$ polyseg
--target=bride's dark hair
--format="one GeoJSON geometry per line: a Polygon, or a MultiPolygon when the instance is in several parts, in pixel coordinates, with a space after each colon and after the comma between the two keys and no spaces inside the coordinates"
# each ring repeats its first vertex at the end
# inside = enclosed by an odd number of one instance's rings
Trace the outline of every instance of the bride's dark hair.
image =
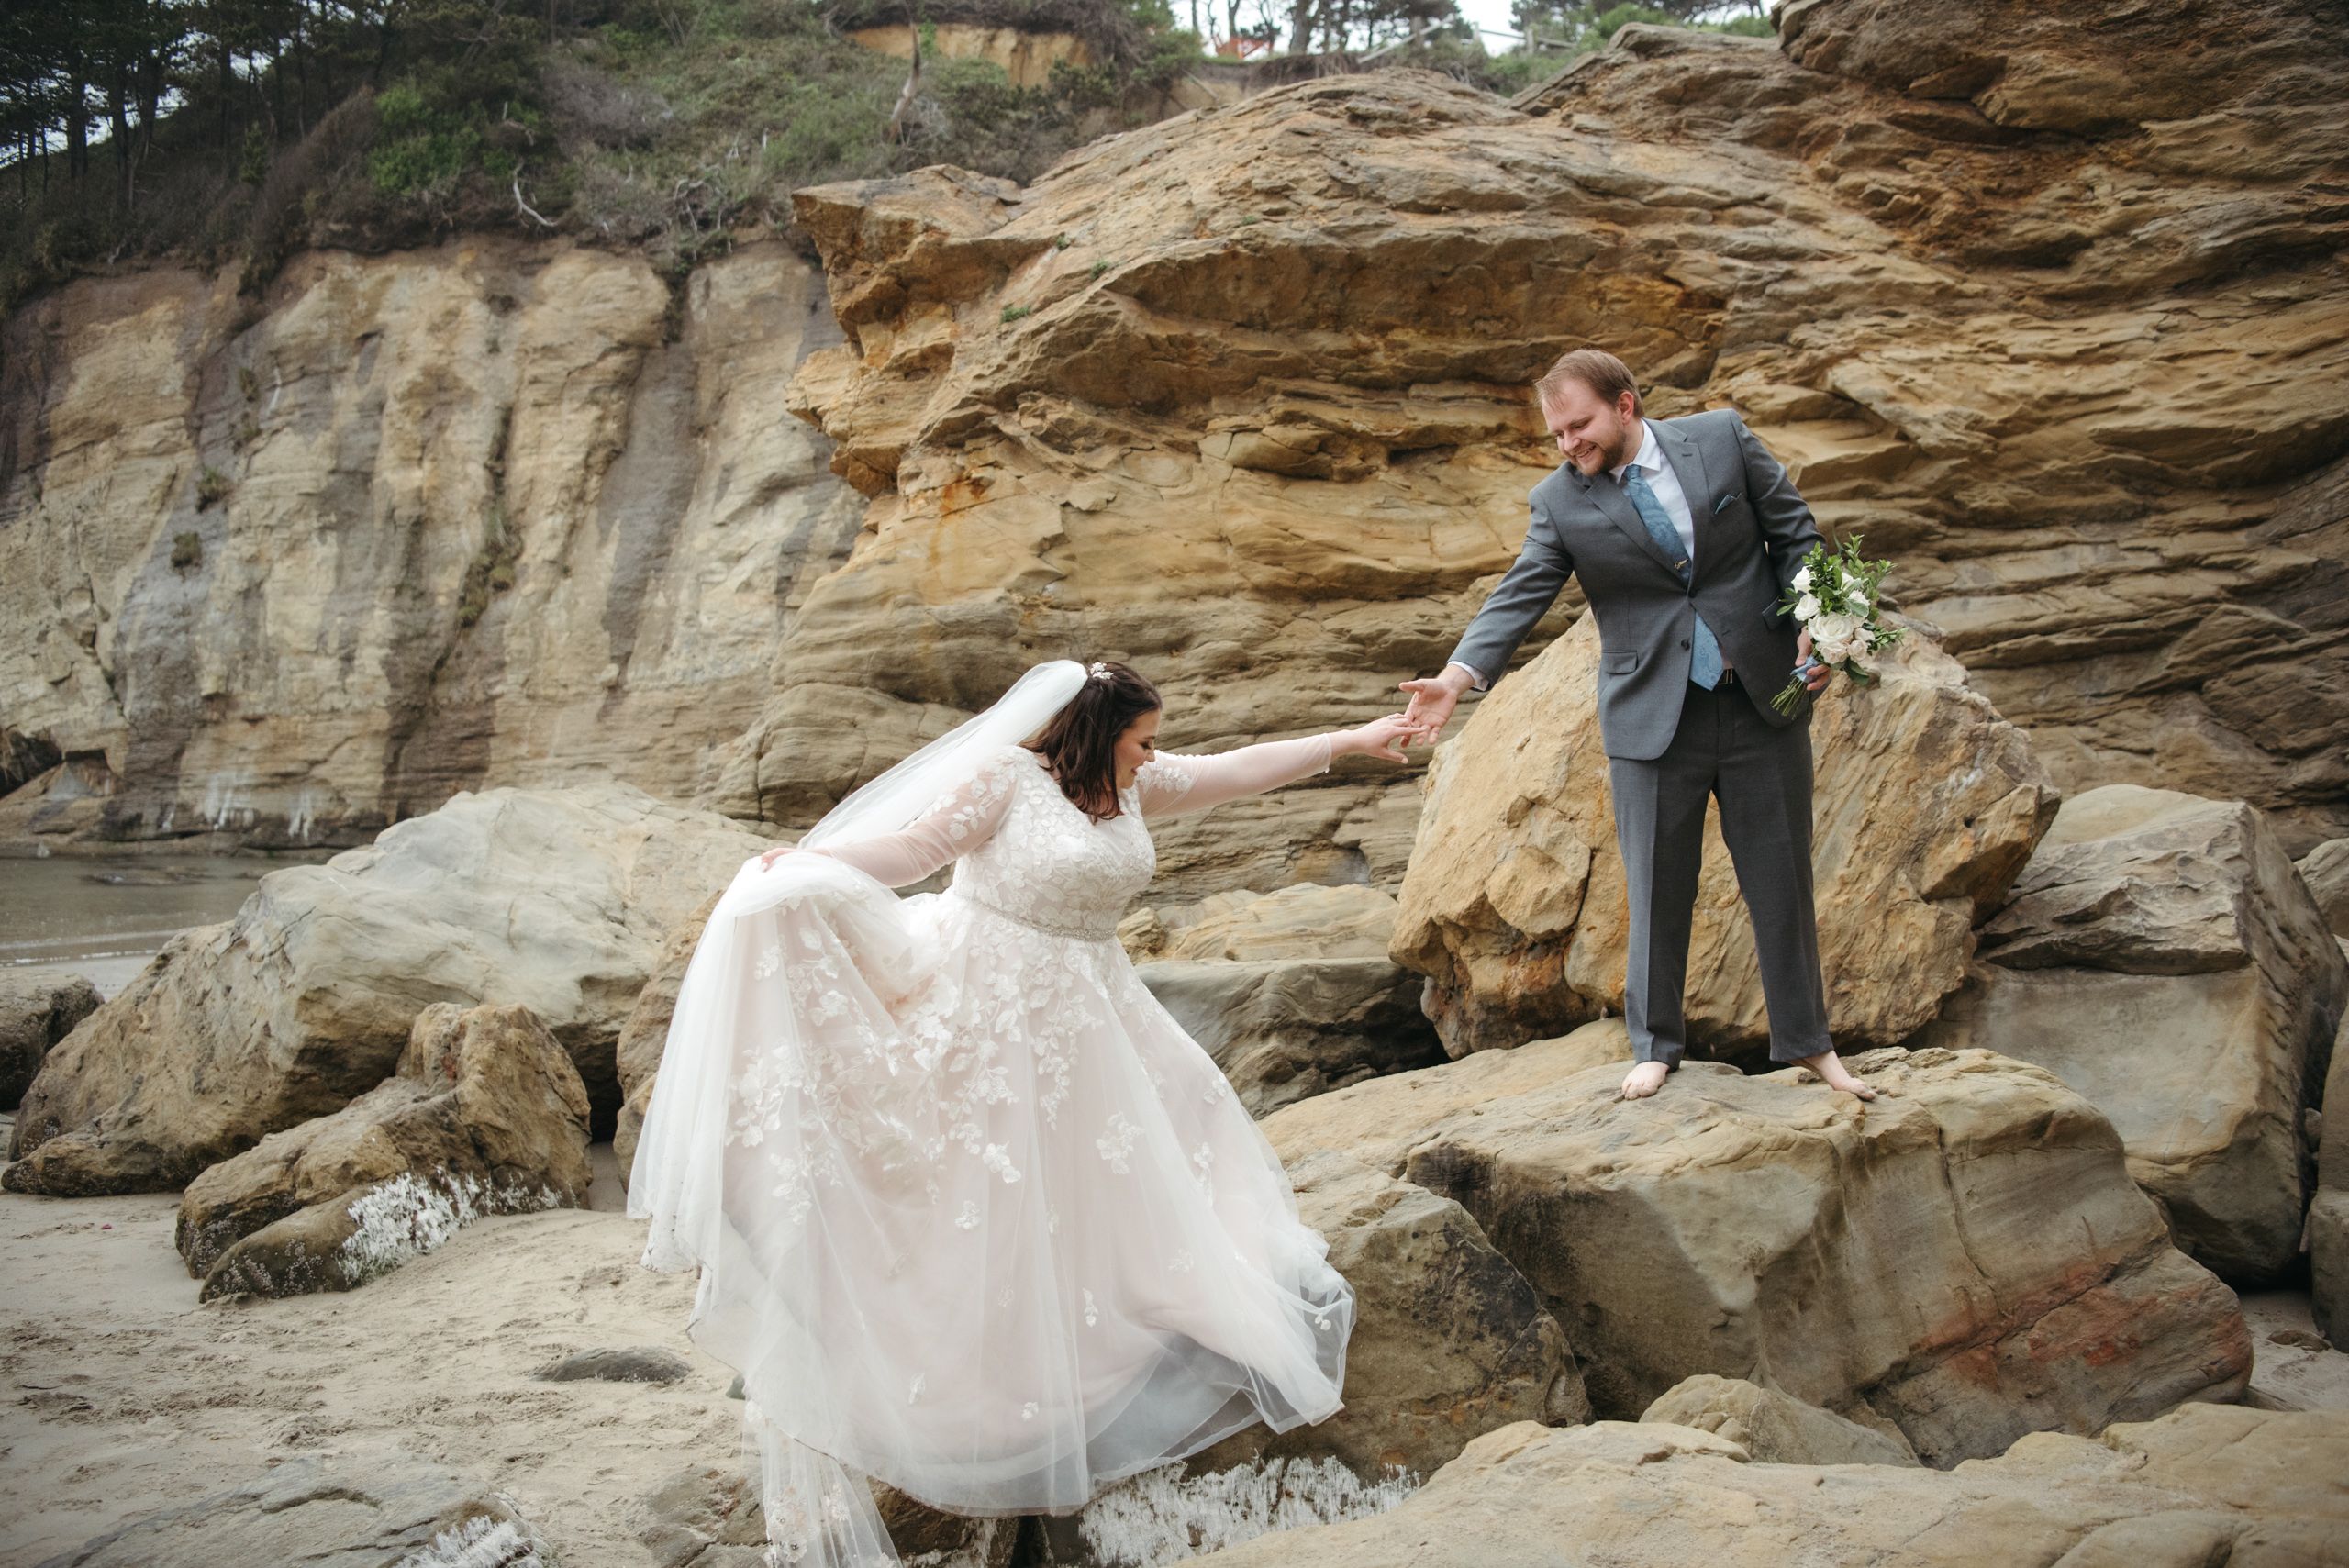
{"type": "Polygon", "coordinates": [[[1163,707],[1160,693],[1151,682],[1122,662],[1100,662],[1077,694],[1043,729],[1031,747],[1041,757],[1069,799],[1097,822],[1118,815],[1115,746],[1119,738],[1135,719],[1163,707]]]}

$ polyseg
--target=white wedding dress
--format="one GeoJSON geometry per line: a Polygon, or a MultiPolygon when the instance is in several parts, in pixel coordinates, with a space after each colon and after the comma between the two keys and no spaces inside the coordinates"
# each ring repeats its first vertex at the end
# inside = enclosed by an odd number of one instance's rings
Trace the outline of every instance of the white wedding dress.
{"type": "Polygon", "coordinates": [[[743,866],[718,904],[689,965],[629,1184],[629,1213],[653,1219],[645,1264],[702,1270],[690,1336],[744,1375],[746,1442],[758,1451],[772,1558],[821,1565],[897,1561],[863,1482],[868,1474],[934,1507],[973,1516],[1071,1510],[1109,1481],[1188,1454],[1258,1420],[1280,1431],[1338,1411],[1354,1297],[1298,1211],[1284,1168],[1215,1063],[1147,991],[1115,936],[1116,924],[1154,873],[1147,821],[1210,806],[1327,769],[1328,735],[1145,763],[1111,819],[1091,821],[1025,748],[988,748],[971,774],[907,829],[743,866]],[[952,861],[955,876],[943,894],[896,895],[952,861]]]}

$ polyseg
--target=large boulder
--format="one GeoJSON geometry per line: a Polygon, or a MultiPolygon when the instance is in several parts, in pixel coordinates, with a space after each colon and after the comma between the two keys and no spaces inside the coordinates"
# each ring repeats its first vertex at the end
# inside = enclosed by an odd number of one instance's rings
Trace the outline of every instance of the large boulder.
{"type": "Polygon", "coordinates": [[[1711,1432],[1743,1448],[1753,1461],[1774,1463],[1835,1464],[1854,1463],[1915,1465],[1916,1460],[1896,1429],[1887,1433],[1740,1379],[1704,1373],[1683,1380],[1658,1398],[1638,1418],[1642,1424],[1664,1423],[1711,1432]]]}
{"type": "Polygon", "coordinates": [[[2262,1281],[2295,1266],[2313,1173],[2302,1113],[2313,1105],[2349,990],[2349,963],[2263,814],[2246,804],[2114,784],[2067,800],[2003,909],[1981,931],[1981,959],[1965,987],[1920,1040],[1949,1048],[1983,1047],[2048,1068],[2099,1107],[2121,1133],[2133,1175],[2164,1206],[2181,1247],[2226,1277],[2262,1281]]]}
{"type": "Polygon", "coordinates": [[[1589,1419],[1588,1401],[1563,1329],[1532,1288],[1460,1205],[1335,1151],[1319,1151],[1289,1165],[1302,1219],[1329,1238],[1330,1264],[1355,1288],[1356,1319],[1347,1350],[1343,1409],[1326,1420],[1275,1435],[1256,1424],[1190,1457],[1103,1491],[1078,1515],[1044,1520],[1047,1561],[1072,1568],[1111,1568],[1171,1560],[1170,1549],[1242,1539],[1275,1518],[1325,1519],[1383,1508],[1455,1457],[1474,1437],[1515,1422],[1576,1423],[1589,1419]]]}
{"type": "MultiPolygon", "coordinates": [[[[1586,617],[1520,673],[1499,684],[1431,766],[1423,821],[1402,893],[1393,957],[1429,977],[1427,1006],[1453,1056],[1548,1035],[1622,1008],[1628,913],[1596,708],[1598,633],[1586,617]]],[[[1820,951],[1832,1030],[1846,1046],[1896,1043],[1928,1021],[1963,980],[1973,926],[1996,908],[2053,816],[2057,798],[2022,734],[1966,684],[1965,671],[1918,631],[1892,650],[1876,685],[1831,684],[1809,720],[1816,760],[1814,860],[1820,951]]],[[[1709,822],[1689,961],[1687,1014],[1691,1044],[1738,1059],[1765,1056],[1768,1030],[1753,937],[1714,817],[1709,822]]]]}
{"type": "Polygon", "coordinates": [[[582,1205],[591,1183],[586,1093],[562,1048],[527,1008],[513,1006],[464,1008],[443,1002],[419,1013],[394,1076],[333,1114],[269,1135],[253,1148],[203,1171],[182,1195],[174,1241],[191,1273],[204,1278],[203,1299],[238,1292],[274,1296],[351,1288],[443,1239],[447,1229],[483,1214],[582,1205]],[[418,1229],[417,1218],[445,1206],[441,1227],[418,1229]]]}
{"type": "Polygon", "coordinates": [[[1356,1322],[1348,1342],[1344,1408],[1327,1421],[1276,1435],[1254,1426],[1194,1457],[1194,1473],[1275,1457],[1336,1458],[1366,1480],[1383,1477],[1396,1468],[1422,1478],[1447,1462],[1475,1435],[1521,1418],[1561,1424],[1588,1420],[1591,1408],[1565,1334],[1537,1293],[1462,1206],[1337,1151],[1314,1151],[1288,1168],[1303,1220],[1329,1239],[1330,1262],[1355,1291],[1356,1322]]]}
{"type": "Polygon", "coordinates": [[[1197,1561],[1213,1568],[1536,1568],[1570,1563],[1624,1568],[1784,1568],[1788,1562],[1970,1568],[1984,1564],[2063,1564],[2065,1568],[2177,1568],[2226,1562],[2243,1568],[2315,1568],[2343,1563],[2349,1509],[2349,1412],[2274,1412],[2192,1404],[2153,1421],[2111,1426],[2098,1438],[2041,1434],[2022,1439],[2007,1453],[1946,1473],[1881,1466],[1758,1462],[1742,1446],[1695,1428],[1612,1422],[1560,1430],[1523,1423],[1485,1435],[1399,1507],[1373,1518],[1271,1534],[1197,1561]]]}
{"type": "Polygon", "coordinates": [[[295,1453],[251,1481],[150,1513],[44,1561],[39,1568],[218,1568],[222,1564],[306,1563],[328,1568],[554,1568],[555,1555],[544,1534],[519,1512],[516,1499],[407,1454],[371,1454],[359,1461],[295,1453]]]}
{"type": "Polygon", "coordinates": [[[1996,1452],[2032,1429],[2095,1430],[2197,1397],[2231,1398],[2249,1375],[2252,1347],[2232,1292],[2171,1245],[2158,1210],[2128,1177],[2118,1136],[2095,1108],[2046,1071],[1985,1051],[1882,1051],[1858,1059],[1884,1094],[1871,1105],[1831,1095],[1796,1069],[1750,1078],[1721,1063],[1687,1062],[1653,1100],[1620,1101],[1614,1061],[1552,1075],[1583,1042],[1568,1040],[1364,1083],[1275,1114],[1263,1126],[1286,1162],[1332,1147],[1463,1204],[1565,1324],[1597,1412],[1629,1419],[1691,1373],[1754,1377],[1819,1407],[1897,1427],[1921,1461],[1940,1466],[1996,1452]]]}
{"type": "Polygon", "coordinates": [[[50,973],[14,974],[0,973],[0,1108],[15,1108],[52,1047],[102,1004],[95,984],[82,975],[61,976],[50,973]]]}
{"type": "Polygon", "coordinates": [[[2299,873],[2335,935],[2349,936],[2349,836],[2327,840],[2302,855],[2297,862],[2299,873]]]}
{"type": "Polygon", "coordinates": [[[231,921],[183,932],[129,984],[51,1052],[21,1106],[5,1183],[10,1189],[61,1195],[173,1189],[273,1132],[336,1110],[393,1073],[417,1014],[433,1002],[520,1004],[538,1015],[572,1056],[600,1122],[619,1104],[613,1042],[670,929],[765,842],[747,828],[714,814],[665,805],[628,785],[460,794],[437,812],[392,826],[373,845],[268,874],[231,921]]]}
{"type": "Polygon", "coordinates": [[[722,894],[722,887],[670,931],[652,964],[651,973],[623,1021],[616,1045],[616,1066],[622,1099],[613,1132],[614,1151],[623,1188],[632,1169],[635,1148],[651,1099],[685,973],[709,917],[722,894]]]}
{"type": "MultiPolygon", "coordinates": [[[[2324,1116],[2330,1125],[2330,1135],[2323,1138],[2319,1151],[2319,1180],[2307,1223],[2311,1273],[2311,1307],[2318,1328],[2337,1345],[2349,1346],[2349,1018],[2345,1018],[2335,1038],[2323,1091],[2324,1116]]],[[[2342,951],[2349,957],[2349,939],[2342,939],[2342,951]]]]}
{"type": "Polygon", "coordinates": [[[1187,1033],[1214,1058],[1252,1115],[1261,1116],[1282,1106],[1375,1075],[1443,1061],[1439,1039],[1419,1008],[1420,981],[1384,958],[1330,960],[1205,961],[1152,962],[1139,967],[1140,978],[1187,1033]]]}
{"type": "Polygon", "coordinates": [[[1335,1092],[1288,1106],[1264,1120],[1264,1130],[1286,1160],[1299,1160],[1319,1150],[1341,1150],[1376,1168],[1399,1173],[1430,1130],[1461,1117],[1478,1114],[1478,1107],[1550,1090],[1557,1084],[1594,1067],[1627,1064],[1633,1059],[1628,1035],[1620,1018],[1590,1023],[1565,1036],[1531,1042],[1513,1051],[1479,1053],[1427,1070],[1407,1072],[1381,1080],[1375,1091],[1335,1092]]]}

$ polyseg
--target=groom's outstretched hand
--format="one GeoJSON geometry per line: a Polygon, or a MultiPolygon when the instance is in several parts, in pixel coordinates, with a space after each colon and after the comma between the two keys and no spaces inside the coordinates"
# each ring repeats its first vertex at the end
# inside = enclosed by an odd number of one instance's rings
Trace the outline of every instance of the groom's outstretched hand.
{"type": "Polygon", "coordinates": [[[1470,683],[1466,671],[1457,664],[1449,664],[1437,676],[1400,682],[1398,689],[1410,694],[1410,702],[1403,717],[1405,724],[1414,728],[1417,738],[1431,743],[1440,734],[1470,683]]]}

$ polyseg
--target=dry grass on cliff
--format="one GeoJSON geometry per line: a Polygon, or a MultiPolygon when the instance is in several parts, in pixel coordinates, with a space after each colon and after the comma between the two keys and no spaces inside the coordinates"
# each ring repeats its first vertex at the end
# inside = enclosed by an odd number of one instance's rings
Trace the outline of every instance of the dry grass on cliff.
{"type": "Polygon", "coordinates": [[[1093,136],[1152,117],[1149,98],[1193,48],[1186,36],[1154,46],[1132,17],[1118,6],[1074,6],[1105,66],[1060,72],[1046,89],[1016,89],[1000,68],[986,61],[930,59],[924,65],[911,117],[896,141],[885,134],[907,71],[904,61],[859,47],[841,33],[890,9],[875,5],[825,19],[786,0],[710,0],[679,30],[607,27],[553,50],[547,95],[572,171],[566,224],[606,239],[647,243],[663,262],[682,268],[744,231],[789,229],[791,189],[831,181],[876,177],[942,161],[1026,181],[1093,136]],[[640,134],[617,138],[600,132],[625,98],[660,106],[640,134]]]}

